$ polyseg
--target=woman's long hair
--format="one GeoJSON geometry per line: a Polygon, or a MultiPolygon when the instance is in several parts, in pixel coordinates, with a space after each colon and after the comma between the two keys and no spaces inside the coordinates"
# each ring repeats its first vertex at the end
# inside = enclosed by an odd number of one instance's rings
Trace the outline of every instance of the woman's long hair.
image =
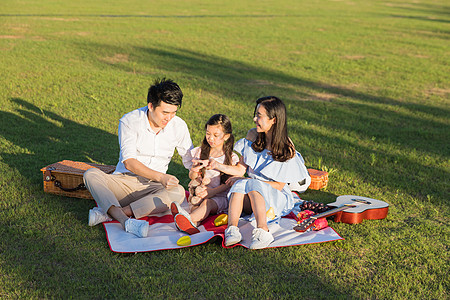
{"type": "MultiPolygon", "coordinates": [[[[267,112],[267,116],[271,119],[276,118],[275,122],[272,126],[271,152],[270,153],[274,160],[282,162],[289,160],[295,156],[295,148],[288,136],[286,110],[286,108],[283,102],[278,98],[274,96],[268,96],[257,99],[254,114],[255,116],[258,105],[262,105],[267,112]]],[[[252,148],[257,152],[262,152],[266,147],[266,138],[265,133],[258,133],[256,140],[252,145],[252,148]]]]}
{"type": "MultiPolygon", "coordinates": [[[[234,141],[234,137],[232,133],[232,127],[230,119],[226,115],[222,114],[215,114],[206,122],[205,127],[205,131],[208,126],[220,125],[225,135],[229,133],[229,138],[224,142],[223,146],[223,150],[225,157],[224,164],[228,165],[232,165],[232,157],[234,141]]],[[[205,136],[202,142],[201,148],[200,159],[203,160],[208,160],[210,155],[211,148],[205,136]]],[[[221,172],[220,179],[221,177],[221,183],[225,183],[225,182],[230,176],[221,172]]],[[[202,168],[201,173],[203,178],[205,174],[205,168],[202,168]]]]}

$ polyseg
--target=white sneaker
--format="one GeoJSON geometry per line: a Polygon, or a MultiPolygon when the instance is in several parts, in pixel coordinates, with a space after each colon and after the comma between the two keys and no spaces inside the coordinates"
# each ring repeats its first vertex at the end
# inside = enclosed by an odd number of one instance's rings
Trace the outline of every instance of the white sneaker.
{"type": "Polygon", "coordinates": [[[149,224],[147,221],[143,220],[139,220],[130,218],[125,223],[125,231],[134,234],[139,237],[144,238],[142,237],[147,237],[148,232],[149,224]]]}
{"type": "Polygon", "coordinates": [[[250,249],[261,249],[265,248],[270,245],[273,241],[274,240],[273,235],[269,232],[261,228],[257,228],[252,231],[252,241],[250,245],[250,249]]]}
{"type": "Polygon", "coordinates": [[[237,226],[228,226],[226,230],[225,231],[225,246],[227,246],[227,247],[235,244],[241,241],[242,240],[242,236],[237,226]]]}
{"type": "Polygon", "coordinates": [[[89,214],[88,225],[90,226],[94,226],[98,224],[112,220],[109,216],[108,214],[104,214],[98,207],[94,207],[93,209],[89,210],[89,214]]]}

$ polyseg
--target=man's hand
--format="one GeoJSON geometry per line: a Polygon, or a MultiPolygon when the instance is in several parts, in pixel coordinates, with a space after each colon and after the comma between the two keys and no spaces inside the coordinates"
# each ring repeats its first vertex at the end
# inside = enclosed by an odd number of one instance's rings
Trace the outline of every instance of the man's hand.
{"type": "Polygon", "coordinates": [[[145,166],[141,162],[134,158],[131,158],[124,161],[125,168],[131,172],[135,174],[156,182],[159,182],[167,189],[178,186],[179,180],[174,176],[156,171],[145,166]]]}
{"type": "Polygon", "coordinates": [[[167,174],[164,174],[161,179],[160,183],[167,189],[169,189],[175,187],[179,184],[179,181],[175,176],[167,174]]]}

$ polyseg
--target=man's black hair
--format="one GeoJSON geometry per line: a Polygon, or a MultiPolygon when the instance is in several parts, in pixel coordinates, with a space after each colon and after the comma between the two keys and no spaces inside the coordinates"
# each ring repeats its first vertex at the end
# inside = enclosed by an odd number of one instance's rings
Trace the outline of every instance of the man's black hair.
{"type": "Polygon", "coordinates": [[[181,108],[182,102],[183,94],[179,86],[174,81],[170,79],[163,78],[161,79],[157,79],[149,89],[148,91],[147,102],[152,104],[154,108],[160,105],[161,101],[162,101],[168,104],[175,105],[181,108]]]}

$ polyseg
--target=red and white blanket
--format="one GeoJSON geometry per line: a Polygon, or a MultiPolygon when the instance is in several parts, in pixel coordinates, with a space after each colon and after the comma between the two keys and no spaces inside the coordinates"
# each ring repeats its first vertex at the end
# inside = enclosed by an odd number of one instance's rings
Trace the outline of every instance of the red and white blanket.
{"type": "MultiPolygon", "coordinates": [[[[110,248],[113,252],[126,253],[155,251],[160,250],[175,249],[194,246],[206,243],[216,236],[220,236],[223,242],[226,225],[215,227],[214,222],[216,216],[211,216],[204,220],[199,228],[200,232],[190,236],[191,240],[191,244],[187,246],[178,246],[177,241],[183,236],[188,235],[177,230],[173,221],[173,217],[170,213],[162,216],[152,216],[141,218],[149,222],[149,230],[148,237],[144,238],[140,238],[130,233],[125,232],[119,223],[116,221],[107,222],[103,223],[110,248]]],[[[296,232],[293,228],[298,222],[294,219],[289,217],[285,217],[276,222],[272,222],[268,224],[270,232],[274,235],[274,241],[268,248],[279,247],[294,246],[306,244],[327,242],[343,239],[330,226],[319,231],[308,231],[304,233],[296,232]]],[[[242,246],[248,248],[251,242],[251,238],[252,230],[257,227],[255,221],[250,222],[240,219],[239,226],[243,239],[240,243],[232,246],[242,246]]],[[[224,244],[221,245],[226,248],[224,244]]]]}

